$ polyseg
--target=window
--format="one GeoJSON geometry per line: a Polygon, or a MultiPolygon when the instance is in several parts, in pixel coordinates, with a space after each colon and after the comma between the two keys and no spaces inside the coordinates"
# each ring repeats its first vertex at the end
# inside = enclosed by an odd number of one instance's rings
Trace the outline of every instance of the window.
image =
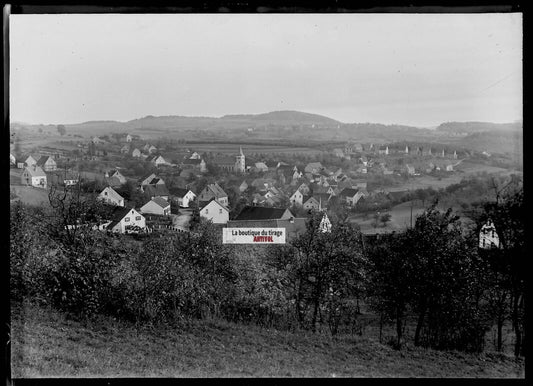
{"type": "Polygon", "coordinates": [[[126,221],[124,222],[129,222],[130,220],[129,216],[128,218],[127,216],[124,220],[126,221]]]}
{"type": "Polygon", "coordinates": [[[219,209],[219,214],[222,214],[222,209],[219,209]]]}
{"type": "Polygon", "coordinates": [[[206,208],[205,213],[208,214],[208,209],[207,210],[206,208]]]}
{"type": "Polygon", "coordinates": [[[135,220],[140,221],[141,220],[141,216],[137,216],[136,215],[135,220]]]}

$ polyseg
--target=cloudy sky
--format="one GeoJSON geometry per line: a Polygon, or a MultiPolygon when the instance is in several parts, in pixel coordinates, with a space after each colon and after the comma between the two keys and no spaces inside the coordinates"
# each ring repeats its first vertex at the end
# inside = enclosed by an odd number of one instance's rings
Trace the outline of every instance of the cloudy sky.
{"type": "Polygon", "coordinates": [[[53,15],[10,15],[10,100],[11,120],[32,123],[76,123],[91,120],[114,120],[125,121],[148,115],[220,116],[227,114],[260,113],[277,110],[296,110],[325,115],[343,122],[370,122],[433,126],[446,121],[478,121],[511,122],[522,118],[522,14],[165,14],[142,15],[111,14],[53,15]]]}

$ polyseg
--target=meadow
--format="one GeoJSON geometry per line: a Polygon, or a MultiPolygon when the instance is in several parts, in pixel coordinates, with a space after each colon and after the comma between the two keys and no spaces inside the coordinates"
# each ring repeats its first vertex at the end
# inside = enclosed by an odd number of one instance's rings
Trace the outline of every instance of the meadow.
{"type": "Polygon", "coordinates": [[[290,332],[265,329],[256,326],[235,324],[220,320],[192,321],[178,325],[147,325],[141,326],[103,316],[88,322],[76,320],[49,308],[26,302],[12,304],[11,347],[11,361],[12,377],[193,377],[411,377],[524,378],[524,358],[515,359],[512,355],[487,351],[481,354],[471,354],[452,351],[446,352],[420,348],[408,345],[401,350],[396,350],[372,337],[353,335],[342,335],[334,338],[325,334],[313,334],[309,332],[290,332]]]}

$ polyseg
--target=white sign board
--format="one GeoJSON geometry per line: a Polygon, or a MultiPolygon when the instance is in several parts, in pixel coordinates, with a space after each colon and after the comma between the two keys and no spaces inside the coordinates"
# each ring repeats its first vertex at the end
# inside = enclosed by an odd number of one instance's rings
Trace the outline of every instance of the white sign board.
{"type": "Polygon", "coordinates": [[[286,240],[286,235],[285,228],[223,228],[223,243],[226,244],[285,244],[286,240]]]}

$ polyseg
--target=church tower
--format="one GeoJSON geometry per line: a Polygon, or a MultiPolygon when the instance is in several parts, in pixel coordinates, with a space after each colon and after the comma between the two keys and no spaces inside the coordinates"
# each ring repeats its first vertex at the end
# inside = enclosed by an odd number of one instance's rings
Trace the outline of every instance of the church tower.
{"type": "Polygon", "coordinates": [[[240,147],[239,155],[236,156],[235,168],[235,172],[244,173],[245,171],[245,155],[243,154],[242,147],[240,147]]]}

